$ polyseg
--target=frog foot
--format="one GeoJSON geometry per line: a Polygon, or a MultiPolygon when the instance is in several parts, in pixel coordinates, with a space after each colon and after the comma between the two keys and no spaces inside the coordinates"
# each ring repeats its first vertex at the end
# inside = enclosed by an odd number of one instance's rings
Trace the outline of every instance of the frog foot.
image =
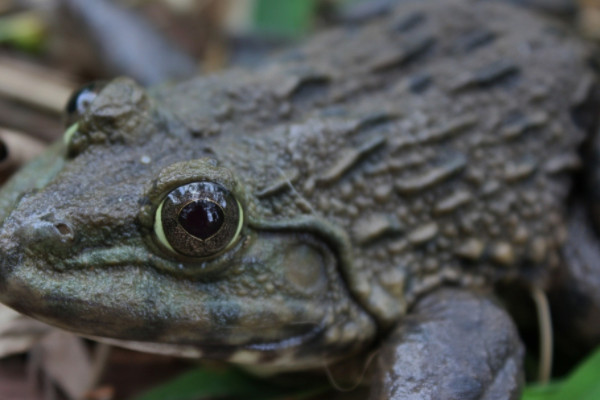
{"type": "Polygon", "coordinates": [[[420,300],[411,314],[406,317],[384,343],[378,357],[370,400],[409,399],[459,399],[463,400],[518,399],[523,381],[522,361],[523,347],[515,327],[507,312],[486,295],[448,287],[435,292],[420,300]]]}

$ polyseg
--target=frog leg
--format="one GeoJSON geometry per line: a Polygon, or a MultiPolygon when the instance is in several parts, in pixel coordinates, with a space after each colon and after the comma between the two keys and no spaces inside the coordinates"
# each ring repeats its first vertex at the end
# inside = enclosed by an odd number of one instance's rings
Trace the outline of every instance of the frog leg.
{"type": "Polygon", "coordinates": [[[414,308],[383,343],[376,361],[375,372],[370,400],[415,399],[459,399],[463,400],[518,399],[523,381],[522,361],[523,347],[514,325],[507,312],[485,294],[472,292],[462,289],[447,288],[438,290],[421,299],[414,308]]]}

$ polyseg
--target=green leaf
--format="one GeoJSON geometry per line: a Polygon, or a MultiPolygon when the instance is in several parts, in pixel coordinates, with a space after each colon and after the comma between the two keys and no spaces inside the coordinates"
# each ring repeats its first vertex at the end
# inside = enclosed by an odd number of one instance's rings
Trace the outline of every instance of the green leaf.
{"type": "Polygon", "coordinates": [[[527,386],[522,396],[521,400],[547,400],[552,398],[551,396],[555,395],[560,389],[562,385],[562,382],[558,381],[556,382],[552,382],[546,385],[542,385],[534,384],[527,386]]]}
{"type": "Polygon", "coordinates": [[[45,23],[40,16],[32,12],[25,12],[0,18],[0,43],[6,43],[22,50],[34,52],[40,50],[43,45],[46,27],[45,23]]]}
{"type": "Polygon", "coordinates": [[[133,399],[134,400],[201,400],[228,397],[234,397],[257,400],[300,400],[324,392],[328,388],[313,388],[300,391],[280,387],[255,378],[235,368],[222,368],[218,369],[205,367],[201,367],[188,372],[133,399]]]}
{"type": "Polygon", "coordinates": [[[256,0],[253,12],[254,25],[260,33],[280,37],[298,37],[304,34],[311,28],[317,4],[317,0],[256,0]]]}
{"type": "Polygon", "coordinates": [[[527,387],[521,400],[595,400],[600,399],[600,347],[585,361],[565,380],[561,382],[555,382],[546,386],[542,386],[536,385],[527,387]]]}

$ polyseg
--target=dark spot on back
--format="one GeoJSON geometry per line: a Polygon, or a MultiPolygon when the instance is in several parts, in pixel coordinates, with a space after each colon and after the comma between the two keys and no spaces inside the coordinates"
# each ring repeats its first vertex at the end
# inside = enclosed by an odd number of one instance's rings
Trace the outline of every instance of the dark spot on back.
{"type": "Polygon", "coordinates": [[[391,7],[395,0],[372,0],[367,2],[362,2],[357,5],[349,7],[340,14],[339,18],[340,22],[350,24],[359,24],[367,22],[374,18],[380,17],[390,12],[391,7]]]}
{"type": "Polygon", "coordinates": [[[508,139],[512,139],[520,137],[524,134],[528,133],[544,125],[544,121],[536,120],[534,116],[524,114],[520,109],[509,113],[503,120],[503,136],[508,139]]]}
{"type": "Polygon", "coordinates": [[[373,64],[373,71],[378,72],[384,72],[389,71],[395,68],[400,68],[405,66],[408,64],[416,61],[427,55],[433,47],[435,43],[435,39],[431,36],[424,36],[410,41],[404,45],[404,47],[395,55],[391,57],[387,56],[387,55],[380,60],[376,60],[373,64]]]}
{"type": "Polygon", "coordinates": [[[339,105],[335,105],[331,106],[328,106],[322,109],[321,110],[320,114],[321,116],[326,118],[333,117],[343,117],[348,115],[349,114],[348,110],[344,107],[339,105]]]}
{"type": "Polygon", "coordinates": [[[481,47],[492,43],[497,37],[495,33],[489,31],[481,30],[475,30],[468,32],[459,37],[457,44],[459,51],[466,52],[470,52],[475,50],[481,47]]]}
{"type": "Polygon", "coordinates": [[[374,114],[368,115],[362,118],[355,131],[363,132],[372,130],[377,128],[388,123],[394,119],[391,115],[384,113],[378,113],[374,114]]]}
{"type": "Polygon", "coordinates": [[[433,47],[435,43],[435,38],[428,36],[415,41],[407,46],[406,55],[402,63],[404,66],[410,62],[414,61],[418,58],[423,56],[433,47]]]}
{"type": "Polygon", "coordinates": [[[306,102],[321,97],[325,97],[326,94],[329,88],[329,79],[322,77],[311,77],[302,80],[293,91],[291,94],[292,101],[297,102],[306,102]]]}
{"type": "Polygon", "coordinates": [[[420,12],[415,12],[401,17],[395,22],[392,25],[395,32],[405,33],[410,31],[421,25],[425,22],[426,18],[424,13],[420,12]]]}
{"type": "Polygon", "coordinates": [[[480,85],[491,85],[496,83],[506,78],[514,75],[518,73],[519,71],[518,67],[514,64],[508,61],[504,61],[495,62],[482,68],[475,73],[474,78],[475,82],[480,85]]]}
{"type": "Polygon", "coordinates": [[[411,92],[417,94],[422,93],[432,84],[432,79],[431,75],[424,73],[420,73],[409,77],[408,87],[411,92]]]}
{"type": "Polygon", "coordinates": [[[520,71],[517,65],[510,61],[506,60],[500,60],[491,63],[465,76],[461,77],[452,89],[456,91],[471,88],[486,88],[495,85],[501,85],[499,84],[509,85],[514,82],[520,71]]]}

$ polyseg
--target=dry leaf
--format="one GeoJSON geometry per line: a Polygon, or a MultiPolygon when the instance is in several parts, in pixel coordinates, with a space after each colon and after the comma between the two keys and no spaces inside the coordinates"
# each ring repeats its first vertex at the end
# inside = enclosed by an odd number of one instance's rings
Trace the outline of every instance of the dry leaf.
{"type": "Polygon", "coordinates": [[[29,351],[35,344],[41,340],[43,336],[55,329],[48,325],[25,316],[15,311],[4,305],[0,304],[0,358],[29,351]]]}
{"type": "Polygon", "coordinates": [[[92,387],[99,373],[98,368],[93,362],[86,345],[82,338],[27,317],[5,306],[0,304],[0,358],[20,353],[29,352],[30,356],[28,368],[34,377],[39,373],[58,387],[71,399],[81,399],[92,387]]]}
{"type": "Polygon", "coordinates": [[[83,398],[84,394],[89,391],[94,379],[95,372],[93,364],[87,348],[82,339],[72,334],[54,328],[54,330],[45,336],[32,351],[32,358],[35,362],[38,368],[72,399],[79,399],[83,398]]]}

